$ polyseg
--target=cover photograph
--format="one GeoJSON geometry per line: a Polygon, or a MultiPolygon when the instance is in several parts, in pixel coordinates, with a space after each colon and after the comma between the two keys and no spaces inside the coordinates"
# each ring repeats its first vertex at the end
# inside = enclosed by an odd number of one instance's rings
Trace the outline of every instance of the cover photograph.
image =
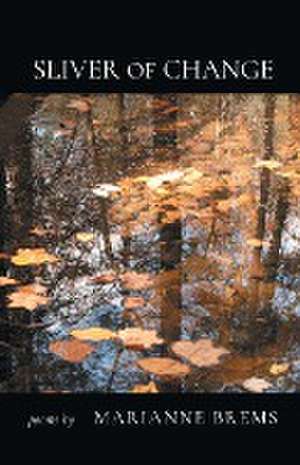
{"type": "Polygon", "coordinates": [[[178,67],[179,59],[162,68],[163,92],[156,81],[151,89],[152,67],[140,59],[140,66],[127,67],[127,84],[120,88],[122,77],[117,63],[85,73],[83,63],[64,68],[45,60],[27,62],[31,83],[18,76],[15,88],[1,90],[0,108],[0,406],[7,402],[25,410],[15,424],[22,428],[73,427],[82,402],[89,402],[90,426],[150,425],[261,425],[277,427],[280,422],[280,406],[286,397],[291,415],[300,387],[300,95],[296,89],[268,89],[272,66],[241,68],[231,60],[219,66],[211,60],[200,68],[178,67]],[[74,413],[63,423],[61,406],[53,413],[58,398],[74,413]],[[241,82],[246,79],[262,85],[243,91],[241,82]],[[25,396],[36,406],[31,411],[25,396]],[[221,88],[214,83],[234,83],[221,88]],[[146,81],[145,89],[137,86],[146,81]]]}

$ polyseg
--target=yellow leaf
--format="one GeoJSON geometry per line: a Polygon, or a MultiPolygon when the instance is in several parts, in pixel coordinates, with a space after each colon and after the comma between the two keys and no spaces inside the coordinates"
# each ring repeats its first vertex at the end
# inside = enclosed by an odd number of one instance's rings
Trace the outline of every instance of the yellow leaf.
{"type": "Polygon", "coordinates": [[[92,328],[73,330],[70,334],[77,339],[82,340],[99,341],[104,340],[108,340],[113,338],[117,336],[116,335],[115,333],[105,328],[97,327],[92,327],[92,328]]]}
{"type": "Polygon", "coordinates": [[[18,249],[16,255],[12,257],[11,261],[14,265],[19,266],[39,265],[46,263],[54,263],[59,260],[54,256],[49,254],[45,249],[41,248],[35,249],[18,249]]]}
{"type": "Polygon", "coordinates": [[[270,242],[261,240],[259,239],[254,238],[246,241],[247,245],[254,247],[254,248],[267,247],[270,245],[270,242]]]}
{"type": "Polygon", "coordinates": [[[255,377],[253,377],[246,380],[243,384],[243,386],[246,390],[257,393],[261,393],[273,386],[270,383],[264,379],[255,377]]]}
{"type": "Polygon", "coordinates": [[[93,240],[94,240],[95,237],[93,233],[89,233],[84,232],[80,233],[76,233],[76,239],[81,242],[89,242],[93,240]]]}
{"type": "Polygon", "coordinates": [[[271,366],[270,371],[270,373],[275,376],[280,375],[286,373],[289,369],[290,366],[289,363],[283,363],[279,364],[275,363],[271,366]]]}
{"type": "Polygon", "coordinates": [[[282,165],[283,164],[274,160],[263,160],[258,162],[252,167],[255,168],[266,168],[271,170],[280,168],[282,165]]]}
{"type": "Polygon", "coordinates": [[[159,392],[156,386],[156,385],[152,380],[149,384],[145,385],[137,385],[133,388],[131,392],[134,393],[157,393],[159,392]]]}
{"type": "Polygon", "coordinates": [[[156,331],[152,330],[145,330],[138,328],[128,328],[124,330],[121,330],[117,333],[119,338],[120,338],[125,346],[130,348],[140,350],[152,347],[154,345],[158,345],[163,343],[162,339],[157,337],[156,331]]]}

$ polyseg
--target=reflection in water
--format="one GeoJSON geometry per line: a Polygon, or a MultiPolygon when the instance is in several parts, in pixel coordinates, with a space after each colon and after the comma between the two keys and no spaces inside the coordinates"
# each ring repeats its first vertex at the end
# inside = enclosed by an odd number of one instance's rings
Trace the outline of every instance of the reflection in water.
{"type": "Polygon", "coordinates": [[[300,101],[298,95],[178,94],[116,94],[83,96],[56,94],[42,97],[13,95],[1,108],[0,187],[0,304],[0,391],[76,391],[129,392],[136,386],[147,386],[151,379],[160,392],[243,391],[243,382],[252,377],[264,378],[273,391],[294,391],[299,389],[298,361],[300,356],[299,325],[300,308],[299,253],[300,229],[299,206],[299,157],[300,101]],[[209,339],[230,353],[213,364],[203,367],[192,352],[174,355],[174,343],[181,341],[196,342],[209,339]],[[138,363],[142,358],[171,359],[189,366],[187,377],[151,373],[141,369],[138,363]],[[19,264],[14,259],[18,249],[43,250],[59,261],[44,260],[19,264]],[[78,341],[70,332],[95,327],[110,330],[112,335],[96,341],[78,341]],[[141,340],[126,343],[115,335],[124,328],[136,328],[143,336],[141,340]],[[39,287],[29,290],[19,308],[11,308],[11,296],[33,282],[39,287]],[[272,365],[289,364],[284,373],[272,374],[272,365]],[[149,344],[147,331],[153,331],[163,342],[149,344]],[[50,303],[33,304],[42,300],[45,287],[50,303]]]}

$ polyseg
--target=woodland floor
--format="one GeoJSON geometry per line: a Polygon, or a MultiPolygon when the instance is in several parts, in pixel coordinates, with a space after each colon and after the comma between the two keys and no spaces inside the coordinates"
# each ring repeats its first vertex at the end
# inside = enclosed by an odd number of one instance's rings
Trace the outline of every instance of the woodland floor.
{"type": "Polygon", "coordinates": [[[300,389],[300,96],[291,94],[159,94],[61,94],[41,95],[13,94],[0,109],[0,392],[294,392],[300,389]]]}

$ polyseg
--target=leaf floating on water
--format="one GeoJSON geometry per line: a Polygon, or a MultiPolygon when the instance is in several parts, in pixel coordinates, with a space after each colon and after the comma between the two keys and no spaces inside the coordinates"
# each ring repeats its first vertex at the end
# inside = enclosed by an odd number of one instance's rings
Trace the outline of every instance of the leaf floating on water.
{"type": "Polygon", "coordinates": [[[139,273],[132,271],[133,272],[128,272],[124,273],[121,277],[122,282],[125,287],[132,290],[140,290],[150,288],[153,284],[152,276],[147,273],[139,273]]]}
{"type": "Polygon", "coordinates": [[[8,259],[9,257],[9,255],[5,253],[1,252],[0,255],[0,259],[8,259]]]}
{"type": "Polygon", "coordinates": [[[252,167],[255,168],[266,168],[271,170],[280,168],[282,165],[283,164],[279,162],[274,160],[263,160],[258,162],[252,167]]]}
{"type": "Polygon", "coordinates": [[[120,330],[117,334],[122,341],[125,346],[132,349],[140,350],[150,348],[154,345],[158,345],[163,343],[162,339],[158,337],[156,331],[152,330],[146,330],[138,328],[128,328],[124,330],[120,330]]]}
{"type": "Polygon", "coordinates": [[[130,391],[133,393],[140,393],[138,394],[147,393],[157,393],[159,392],[156,385],[152,380],[149,384],[145,385],[137,385],[130,391]]]}
{"type": "Polygon", "coordinates": [[[126,310],[129,310],[139,308],[144,306],[145,302],[145,300],[141,297],[127,297],[126,299],[125,297],[124,303],[123,305],[126,310]]]}
{"type": "Polygon", "coordinates": [[[190,368],[182,363],[175,360],[171,358],[145,358],[138,361],[138,366],[147,372],[159,376],[163,377],[178,378],[185,376],[190,372],[190,368]]]}
{"type": "Polygon", "coordinates": [[[70,340],[64,340],[53,342],[51,342],[49,346],[49,350],[65,360],[72,363],[79,363],[83,361],[86,357],[92,353],[95,349],[89,344],[76,339],[72,339],[70,340]]]}
{"type": "Polygon", "coordinates": [[[95,239],[95,237],[93,233],[81,232],[83,233],[76,233],[76,237],[77,241],[82,242],[89,242],[95,239]]]}
{"type": "Polygon", "coordinates": [[[268,389],[272,387],[272,384],[262,378],[252,377],[247,380],[243,383],[243,387],[247,390],[256,393],[261,393],[268,389]]]}
{"type": "Polygon", "coordinates": [[[19,266],[39,265],[46,263],[54,263],[58,261],[58,258],[54,256],[49,254],[45,249],[41,248],[35,249],[18,249],[16,255],[12,257],[11,261],[14,265],[19,266]]]}
{"type": "Polygon", "coordinates": [[[119,193],[121,191],[120,187],[115,185],[109,184],[102,184],[95,186],[96,187],[92,189],[93,194],[97,196],[102,198],[107,199],[113,194],[115,193],[119,193]]]}
{"type": "Polygon", "coordinates": [[[9,308],[20,308],[20,309],[24,308],[31,311],[35,310],[39,306],[48,304],[49,299],[44,295],[47,293],[47,289],[45,287],[38,284],[33,284],[27,285],[21,287],[16,291],[12,293],[8,296],[10,302],[8,305],[9,308]]]}
{"type": "Polygon", "coordinates": [[[116,273],[111,272],[111,273],[104,274],[93,277],[90,278],[90,281],[95,284],[106,284],[113,283],[117,278],[117,277],[116,273]]]}
{"type": "Polygon", "coordinates": [[[37,226],[33,228],[30,231],[30,233],[39,237],[43,237],[43,236],[47,235],[48,231],[45,229],[37,226]]]}
{"type": "Polygon", "coordinates": [[[275,376],[277,376],[286,373],[289,369],[290,365],[289,363],[285,363],[277,364],[279,363],[275,363],[271,366],[270,371],[270,373],[275,376]]]}
{"type": "Polygon", "coordinates": [[[224,355],[229,354],[229,351],[221,347],[215,347],[210,339],[202,339],[196,342],[188,341],[180,341],[176,342],[172,345],[172,349],[174,353],[178,356],[183,358],[190,362],[190,363],[199,367],[209,367],[220,363],[220,357],[224,355]]]}
{"type": "Polygon", "coordinates": [[[251,246],[255,248],[266,247],[270,246],[270,242],[261,240],[259,239],[254,238],[246,241],[247,245],[251,246]]]}
{"type": "Polygon", "coordinates": [[[175,171],[170,171],[156,176],[150,177],[145,177],[137,178],[140,180],[145,182],[149,188],[155,190],[159,188],[162,184],[174,182],[180,179],[184,176],[184,172],[177,170],[173,170],[175,171]]]}
{"type": "Polygon", "coordinates": [[[0,286],[5,286],[14,285],[18,284],[18,280],[17,282],[14,278],[10,278],[5,276],[0,276],[0,286]]]}
{"type": "Polygon", "coordinates": [[[70,102],[67,106],[67,108],[74,109],[75,109],[81,113],[86,113],[90,111],[91,107],[90,103],[87,101],[83,99],[74,99],[70,101],[70,102]]]}
{"type": "Polygon", "coordinates": [[[76,128],[77,126],[77,122],[75,120],[69,119],[64,119],[61,123],[61,125],[65,128],[71,130],[72,128],[72,130],[76,128]]]}
{"type": "Polygon", "coordinates": [[[77,339],[82,340],[99,341],[112,339],[116,337],[115,333],[105,328],[95,327],[91,327],[93,328],[81,329],[73,330],[70,334],[77,339]]]}

